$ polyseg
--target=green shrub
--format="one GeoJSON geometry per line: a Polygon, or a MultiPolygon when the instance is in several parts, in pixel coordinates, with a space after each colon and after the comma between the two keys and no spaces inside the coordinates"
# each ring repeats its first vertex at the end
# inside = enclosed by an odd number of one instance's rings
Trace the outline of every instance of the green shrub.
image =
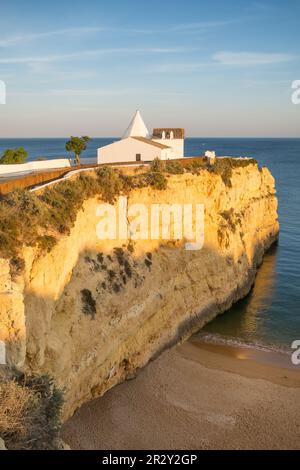
{"type": "Polygon", "coordinates": [[[27,245],[32,245],[36,242],[37,232],[40,227],[45,228],[49,220],[49,215],[47,209],[37,196],[25,190],[17,189],[0,200],[0,256],[7,258],[12,257],[17,255],[18,248],[25,240],[27,245]]]}
{"type": "Polygon", "coordinates": [[[184,169],[181,163],[175,160],[167,160],[166,163],[166,172],[170,174],[180,174],[184,173],[184,169]]]}
{"type": "Polygon", "coordinates": [[[121,192],[124,187],[124,183],[118,171],[108,166],[103,166],[97,170],[97,174],[99,186],[99,191],[101,196],[103,200],[112,204],[114,203],[116,198],[121,192]]]}
{"type": "Polygon", "coordinates": [[[167,187],[167,180],[164,174],[158,172],[148,173],[148,181],[149,185],[158,190],[165,190],[167,187]]]}
{"type": "Polygon", "coordinates": [[[156,172],[161,173],[165,171],[166,170],[166,166],[165,162],[160,159],[158,157],[151,161],[150,166],[150,172],[156,172]]]}
{"type": "MultiPolygon", "coordinates": [[[[56,232],[68,234],[75,221],[78,210],[82,207],[83,202],[86,196],[87,184],[87,177],[83,178],[79,177],[74,180],[63,181],[53,186],[46,189],[40,198],[48,207],[50,219],[50,225],[56,232]]],[[[90,187],[88,190],[88,194],[90,194],[90,187]]]]}
{"type": "Polygon", "coordinates": [[[0,158],[0,164],[20,164],[25,162],[28,156],[28,154],[23,147],[19,147],[19,148],[5,150],[3,154],[0,158]]]}

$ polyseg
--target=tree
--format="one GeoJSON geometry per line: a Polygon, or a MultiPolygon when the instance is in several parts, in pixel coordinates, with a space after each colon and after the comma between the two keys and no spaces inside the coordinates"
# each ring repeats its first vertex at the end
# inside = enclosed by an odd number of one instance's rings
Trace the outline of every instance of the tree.
{"type": "Polygon", "coordinates": [[[18,164],[23,163],[27,160],[28,154],[23,147],[19,147],[19,148],[5,150],[3,154],[0,159],[0,164],[18,164]]]}
{"type": "Polygon", "coordinates": [[[76,164],[80,165],[80,156],[82,152],[86,149],[87,145],[87,143],[91,140],[90,137],[86,136],[78,137],[71,136],[70,140],[66,143],[66,149],[67,151],[71,151],[75,153],[75,158],[76,164]]]}

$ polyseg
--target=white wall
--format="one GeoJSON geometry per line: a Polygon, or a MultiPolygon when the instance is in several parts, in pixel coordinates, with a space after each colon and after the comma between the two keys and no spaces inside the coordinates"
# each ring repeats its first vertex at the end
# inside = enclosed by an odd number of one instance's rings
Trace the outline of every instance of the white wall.
{"type": "Polygon", "coordinates": [[[149,161],[153,160],[157,157],[163,159],[171,158],[171,153],[170,149],[163,149],[129,137],[115,142],[106,146],[102,147],[97,150],[98,164],[118,162],[136,162],[136,154],[141,154],[141,161],[149,161]]]}
{"type": "Polygon", "coordinates": [[[96,156],[94,157],[81,157],[81,164],[84,165],[96,165],[97,163],[97,158],[96,156]]]}
{"type": "Polygon", "coordinates": [[[29,172],[33,171],[42,170],[55,169],[69,167],[71,166],[69,159],[55,159],[53,160],[34,161],[21,164],[0,164],[0,177],[5,176],[9,174],[20,174],[29,172]]]}
{"type": "Polygon", "coordinates": [[[172,157],[170,158],[183,158],[184,156],[184,139],[171,139],[167,138],[169,139],[153,139],[154,141],[171,147],[173,151],[172,153],[172,157]]]}

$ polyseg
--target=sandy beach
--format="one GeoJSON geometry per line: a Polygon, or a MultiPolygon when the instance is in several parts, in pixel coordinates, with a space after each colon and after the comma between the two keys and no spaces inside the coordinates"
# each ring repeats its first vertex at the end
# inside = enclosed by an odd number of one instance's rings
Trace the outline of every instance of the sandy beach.
{"type": "Polygon", "coordinates": [[[167,351],[141,371],[137,377],[116,387],[108,392],[102,397],[84,405],[75,414],[63,427],[63,439],[74,449],[291,449],[300,449],[300,368],[292,367],[288,355],[281,363],[275,355],[251,350],[205,344],[191,339],[182,345],[167,351]]]}

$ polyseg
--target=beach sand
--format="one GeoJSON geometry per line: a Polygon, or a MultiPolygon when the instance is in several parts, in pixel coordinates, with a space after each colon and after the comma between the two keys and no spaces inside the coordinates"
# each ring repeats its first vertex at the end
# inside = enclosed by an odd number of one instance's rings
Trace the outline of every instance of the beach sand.
{"type": "Polygon", "coordinates": [[[289,356],[283,357],[281,362],[275,354],[240,348],[205,344],[193,338],[183,344],[167,351],[141,371],[136,378],[121,384],[108,392],[102,397],[83,405],[63,427],[63,439],[74,449],[300,449],[300,367],[292,367],[289,356]]]}

